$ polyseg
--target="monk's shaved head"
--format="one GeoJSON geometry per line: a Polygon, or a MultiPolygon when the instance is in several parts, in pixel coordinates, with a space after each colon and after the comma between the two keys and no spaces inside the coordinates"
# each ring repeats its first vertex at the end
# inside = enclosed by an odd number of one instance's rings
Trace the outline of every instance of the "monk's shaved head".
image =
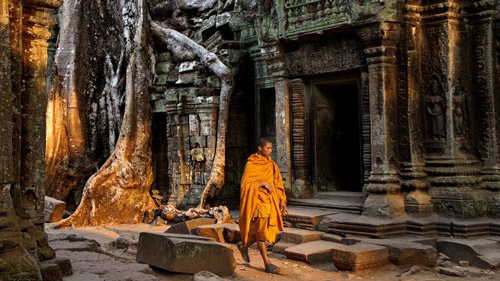
{"type": "Polygon", "coordinates": [[[256,145],[256,149],[258,150],[259,145],[260,147],[264,147],[267,145],[265,144],[271,143],[272,145],[272,141],[269,139],[265,137],[261,137],[257,140],[256,145]]]}

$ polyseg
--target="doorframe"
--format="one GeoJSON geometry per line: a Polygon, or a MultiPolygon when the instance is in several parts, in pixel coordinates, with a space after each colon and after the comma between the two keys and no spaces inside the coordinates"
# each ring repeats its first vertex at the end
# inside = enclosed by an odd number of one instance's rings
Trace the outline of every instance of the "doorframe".
{"type": "Polygon", "coordinates": [[[362,180],[360,193],[364,191],[367,181],[367,169],[371,171],[371,167],[367,167],[365,163],[371,163],[371,154],[368,149],[368,154],[365,148],[366,137],[363,136],[366,131],[370,134],[370,129],[363,128],[370,124],[363,124],[363,115],[367,113],[369,117],[369,104],[363,104],[363,96],[370,93],[363,93],[362,88],[361,72],[356,71],[354,72],[317,77],[306,80],[307,89],[306,114],[308,121],[309,133],[313,140],[309,142],[309,151],[311,151],[312,162],[311,169],[311,183],[315,191],[317,191],[317,184],[316,180],[317,176],[316,169],[316,161],[317,157],[315,147],[316,138],[315,125],[316,116],[317,112],[315,107],[316,103],[316,94],[319,90],[319,86],[337,86],[355,84],[357,87],[358,98],[357,96],[358,106],[358,124],[359,132],[358,136],[360,145],[359,150],[360,179],[362,180]]]}

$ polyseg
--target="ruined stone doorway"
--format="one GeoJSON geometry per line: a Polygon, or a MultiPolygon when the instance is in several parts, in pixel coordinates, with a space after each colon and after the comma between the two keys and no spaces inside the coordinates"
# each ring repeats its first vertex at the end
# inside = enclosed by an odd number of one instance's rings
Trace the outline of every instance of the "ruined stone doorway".
{"type": "Polygon", "coordinates": [[[259,90],[256,100],[256,106],[255,110],[256,114],[256,136],[257,138],[261,136],[269,138],[274,144],[273,152],[272,152],[271,156],[274,161],[278,160],[277,159],[276,149],[275,145],[276,141],[276,116],[275,105],[276,101],[275,96],[275,92],[274,88],[265,88],[259,90]]]}
{"type": "Polygon", "coordinates": [[[361,192],[363,183],[362,171],[360,113],[359,90],[356,80],[339,84],[322,83],[313,85],[313,103],[312,101],[314,139],[313,143],[314,167],[314,183],[318,191],[342,191],[361,192]]]}

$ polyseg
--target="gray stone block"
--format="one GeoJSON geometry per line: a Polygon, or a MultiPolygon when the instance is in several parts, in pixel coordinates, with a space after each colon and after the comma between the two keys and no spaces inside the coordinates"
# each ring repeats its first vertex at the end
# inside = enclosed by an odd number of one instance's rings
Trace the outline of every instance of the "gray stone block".
{"type": "Polygon", "coordinates": [[[453,262],[468,261],[473,266],[485,269],[490,268],[496,268],[500,267],[500,243],[487,239],[466,240],[462,239],[442,238],[437,241],[438,251],[447,255],[453,262]]]}
{"type": "Polygon", "coordinates": [[[313,241],[287,248],[284,251],[287,257],[287,258],[296,260],[303,261],[310,263],[318,263],[331,262],[333,254],[333,249],[341,247],[344,247],[344,245],[337,243],[321,240],[313,241]]]}
{"type": "Polygon", "coordinates": [[[44,203],[44,216],[45,222],[49,223],[56,222],[62,220],[66,207],[66,203],[63,201],[58,200],[47,196],[45,196],[44,203]]]}
{"type": "Polygon", "coordinates": [[[236,262],[234,258],[233,250],[229,247],[220,243],[195,239],[188,239],[175,237],[167,233],[154,233],[144,232],[140,234],[139,243],[137,254],[137,261],[143,263],[169,271],[176,272],[194,274],[204,270],[208,270],[218,275],[229,275],[233,273],[236,267],[236,262]]]}
{"type": "Polygon", "coordinates": [[[376,245],[368,244],[357,244],[349,246],[343,245],[333,249],[333,261],[335,266],[340,270],[345,270],[356,271],[356,270],[372,268],[382,266],[389,263],[389,255],[388,251],[385,247],[376,245]]]}

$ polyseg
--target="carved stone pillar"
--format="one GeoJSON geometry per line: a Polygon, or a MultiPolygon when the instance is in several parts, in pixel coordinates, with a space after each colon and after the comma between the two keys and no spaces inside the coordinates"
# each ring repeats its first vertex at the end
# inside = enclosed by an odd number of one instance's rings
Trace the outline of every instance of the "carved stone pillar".
{"type": "Polygon", "coordinates": [[[262,46],[261,50],[263,58],[266,62],[268,67],[268,71],[274,79],[274,84],[276,96],[275,100],[276,100],[275,108],[276,112],[276,142],[275,147],[277,154],[277,163],[283,178],[287,195],[291,195],[292,177],[291,147],[290,108],[290,98],[289,81],[286,77],[286,70],[284,62],[282,58],[280,47],[276,44],[262,46]]]}
{"type": "Polygon", "coordinates": [[[397,144],[398,140],[397,117],[397,87],[396,42],[399,36],[400,28],[398,24],[384,22],[361,27],[358,32],[364,46],[364,51],[368,64],[370,95],[371,137],[372,169],[366,190],[369,194],[365,202],[363,214],[369,216],[396,217],[404,214],[404,201],[401,191],[399,173],[397,165],[397,144]]]}
{"type": "Polygon", "coordinates": [[[61,4],[61,0],[56,1],[52,0],[38,1],[22,1],[22,51],[21,56],[22,68],[20,93],[16,93],[20,98],[20,118],[18,130],[20,134],[19,173],[18,185],[14,185],[11,191],[13,202],[18,216],[22,221],[20,228],[25,233],[24,238],[27,247],[33,248],[33,241],[37,241],[32,252],[41,260],[51,259],[56,255],[48,245],[46,234],[44,230],[44,217],[45,173],[45,120],[47,97],[46,75],[47,67],[47,41],[50,37],[49,28],[55,23],[49,14],[61,4]]]}
{"type": "Polygon", "coordinates": [[[464,19],[463,6],[455,1],[445,0],[425,6],[422,15],[423,40],[422,45],[422,57],[423,81],[428,81],[421,89],[421,94],[424,101],[424,112],[423,116],[426,157],[426,171],[429,176],[430,192],[434,205],[434,209],[437,213],[448,216],[462,218],[471,218],[484,214],[486,210],[486,202],[480,191],[475,190],[480,180],[478,174],[480,170],[479,163],[474,155],[471,130],[471,116],[469,107],[472,89],[466,86],[471,85],[470,68],[469,62],[463,58],[468,57],[470,44],[464,19]]]}
{"type": "Polygon", "coordinates": [[[404,11],[404,21],[402,27],[400,45],[398,56],[399,75],[398,76],[398,102],[400,137],[400,165],[402,182],[402,186],[405,190],[409,191],[405,198],[405,208],[407,213],[416,216],[423,216],[430,215],[433,211],[433,206],[428,191],[429,184],[426,180],[427,175],[424,170],[425,165],[423,142],[422,134],[421,117],[423,113],[422,100],[420,93],[422,82],[422,71],[420,61],[422,32],[420,22],[422,9],[420,5],[420,0],[407,1],[404,11]]]}
{"type": "Polygon", "coordinates": [[[480,174],[482,182],[479,187],[486,190],[488,199],[488,211],[491,217],[500,218],[500,129],[499,125],[500,119],[500,99],[498,95],[499,86],[497,82],[499,69],[495,69],[495,41],[494,34],[493,17],[496,13],[494,4],[489,2],[477,6],[470,11],[471,39],[473,67],[473,92],[477,105],[476,109],[478,113],[478,124],[477,128],[479,152],[482,164],[482,168],[480,174]]]}

